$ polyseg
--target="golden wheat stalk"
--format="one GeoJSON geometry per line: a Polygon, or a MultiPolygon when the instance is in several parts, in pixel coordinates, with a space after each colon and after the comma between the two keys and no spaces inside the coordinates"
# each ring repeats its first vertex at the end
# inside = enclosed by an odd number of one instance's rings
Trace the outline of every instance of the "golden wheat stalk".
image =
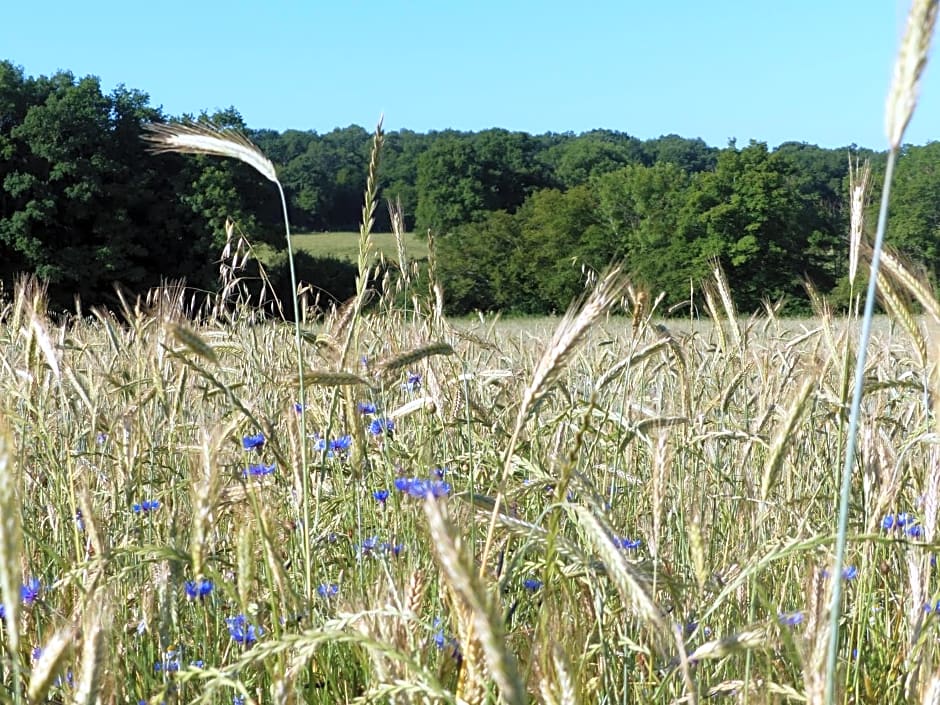
{"type": "Polygon", "coordinates": [[[279,184],[274,165],[250,140],[238,131],[230,129],[219,129],[207,124],[181,123],[163,124],[151,123],[144,126],[148,133],[145,138],[151,145],[151,150],[156,153],[170,152],[208,155],[233,158],[251,166],[270,181],[279,184]]]}
{"type": "Polygon", "coordinates": [[[886,133],[892,150],[898,150],[902,143],[904,133],[913,114],[918,99],[920,78],[926,65],[928,52],[936,19],[938,6],[937,0],[914,0],[909,13],[907,25],[895,66],[893,79],[888,95],[886,110],[886,133]]]}
{"type": "Polygon", "coordinates": [[[762,477],[760,493],[761,501],[766,502],[775,484],[786,455],[786,453],[796,436],[794,432],[798,423],[809,403],[810,397],[816,385],[818,379],[822,377],[821,372],[813,372],[806,376],[792,399],[785,415],[779,426],[769,450],[762,477]]]}
{"type": "MultiPolygon", "coordinates": [[[[669,628],[663,615],[663,611],[655,602],[651,594],[651,580],[649,576],[641,574],[624,556],[622,551],[614,545],[610,528],[586,506],[574,505],[572,509],[586,537],[602,559],[607,573],[613,582],[624,604],[632,605],[642,619],[655,627],[654,631],[661,637],[669,635],[669,628]]],[[[664,645],[662,637],[656,645],[661,649],[664,645]]]]}
{"type": "Polygon", "coordinates": [[[572,308],[561,322],[537,365],[531,381],[524,392],[517,419],[517,426],[521,424],[532,410],[544,396],[553,383],[557,381],[580,343],[596,321],[617,303],[627,288],[628,283],[619,267],[615,267],[604,275],[580,309],[572,308]]]}
{"type": "Polygon", "coordinates": [[[109,622],[108,600],[94,599],[89,601],[84,618],[80,676],[77,683],[73,702],[77,705],[93,705],[103,699],[100,686],[108,651],[107,637],[108,633],[106,622],[109,622]]]}
{"type": "Polygon", "coordinates": [[[700,646],[688,657],[690,661],[699,661],[709,659],[718,659],[737,652],[764,647],[768,642],[766,630],[760,627],[744,630],[729,636],[707,642],[700,646]]]}
{"type": "Polygon", "coordinates": [[[450,355],[454,353],[454,349],[449,343],[437,342],[426,345],[397,355],[379,362],[377,368],[381,373],[387,375],[402,368],[412,366],[418,362],[432,356],[443,355],[450,355]]]}
{"type": "Polygon", "coordinates": [[[303,378],[304,383],[308,385],[327,387],[350,386],[361,385],[368,386],[368,381],[353,373],[342,371],[320,370],[309,370],[304,373],[303,378]]]}
{"type": "Polygon", "coordinates": [[[33,667],[27,691],[27,695],[29,703],[37,703],[43,701],[50,687],[64,664],[66,659],[70,656],[75,635],[75,627],[68,627],[59,630],[50,638],[42,649],[39,659],[33,667]]]}
{"type": "Polygon", "coordinates": [[[864,224],[864,209],[868,199],[871,171],[870,164],[867,160],[861,168],[857,164],[853,167],[850,161],[849,176],[850,198],[850,238],[849,261],[849,282],[853,285],[857,273],[861,252],[864,224]]]}
{"type": "Polygon", "coordinates": [[[497,614],[491,597],[477,578],[470,562],[463,558],[458,549],[451,524],[444,515],[441,506],[435,501],[430,499],[425,502],[425,509],[436,557],[446,582],[466,606],[473,629],[473,637],[479,641],[484,653],[488,669],[499,688],[502,700],[510,705],[526,703],[526,693],[518,672],[515,658],[507,646],[501,617],[497,614]]]}
{"type": "Polygon", "coordinates": [[[19,618],[20,604],[18,598],[20,593],[21,575],[22,537],[20,508],[17,497],[17,476],[14,461],[15,452],[12,433],[4,416],[0,413],[0,593],[5,599],[6,617],[4,623],[5,640],[14,663],[18,663],[17,653],[19,642],[19,618]]]}
{"type": "Polygon", "coordinates": [[[918,302],[936,323],[940,325],[940,305],[932,292],[932,287],[926,277],[916,274],[912,266],[905,264],[901,256],[886,247],[881,254],[881,261],[887,273],[904,287],[918,302]]]}

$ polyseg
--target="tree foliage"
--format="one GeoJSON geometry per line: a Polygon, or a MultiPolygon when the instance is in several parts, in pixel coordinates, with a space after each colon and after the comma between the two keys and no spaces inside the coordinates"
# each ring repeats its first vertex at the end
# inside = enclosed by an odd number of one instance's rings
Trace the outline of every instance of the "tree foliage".
{"type": "MultiPolygon", "coordinates": [[[[805,279],[823,293],[844,290],[847,252],[847,177],[850,154],[873,161],[877,186],[885,155],[857,148],[829,149],[792,141],[773,149],[759,142],[719,149],[674,133],[645,141],[615,130],[536,135],[491,128],[480,132],[441,131],[422,134],[405,129],[387,134],[378,177],[383,197],[401,203],[407,228],[437,234],[447,299],[450,310],[499,309],[532,312],[560,311],[582,289],[587,272],[624,260],[636,283],[681,304],[718,261],[727,271],[738,306],[755,311],[766,300],[787,299],[792,310],[806,309],[805,279]]],[[[58,302],[67,305],[76,293],[90,303],[106,299],[115,283],[139,292],[165,278],[186,277],[193,285],[212,288],[226,220],[234,218],[251,238],[281,246],[279,205],[269,183],[237,160],[148,154],[140,135],[143,123],[178,119],[150,106],[147,94],[121,86],[106,95],[95,77],[78,78],[67,72],[32,78],[10,62],[0,62],[0,278],[7,280],[22,271],[44,276],[58,302]]],[[[311,131],[249,130],[235,107],[196,118],[245,131],[275,162],[288,199],[290,218],[296,230],[349,230],[358,227],[372,134],[356,124],[321,134],[311,131]]],[[[889,241],[923,265],[935,283],[940,277],[940,142],[905,148],[897,173],[889,223],[889,241]]],[[[312,259],[308,270],[338,292],[348,291],[352,271],[312,259]]],[[[389,229],[388,211],[379,208],[375,227],[389,229]]]]}

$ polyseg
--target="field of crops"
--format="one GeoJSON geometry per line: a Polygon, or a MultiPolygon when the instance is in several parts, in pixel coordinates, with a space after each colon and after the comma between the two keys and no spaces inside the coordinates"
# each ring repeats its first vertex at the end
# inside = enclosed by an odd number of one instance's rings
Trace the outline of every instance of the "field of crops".
{"type": "MultiPolygon", "coordinates": [[[[177,291],[160,292],[135,310],[61,323],[44,316],[41,292],[27,286],[0,314],[0,512],[3,518],[4,702],[21,677],[32,701],[67,701],[94,692],[105,702],[584,702],[672,702],[718,696],[753,702],[801,701],[820,686],[827,628],[834,507],[846,431],[847,377],[854,355],[855,320],[738,320],[732,311],[686,322],[647,320],[633,291],[613,275],[574,317],[552,321],[448,323],[426,291],[417,310],[395,310],[392,295],[367,310],[352,304],[303,334],[304,407],[291,326],[258,319],[248,304],[193,320],[177,291]]],[[[938,654],[934,552],[939,480],[931,369],[920,356],[924,342],[881,321],[871,356],[851,514],[837,685],[846,702],[895,702],[926,687],[938,654]]]]}

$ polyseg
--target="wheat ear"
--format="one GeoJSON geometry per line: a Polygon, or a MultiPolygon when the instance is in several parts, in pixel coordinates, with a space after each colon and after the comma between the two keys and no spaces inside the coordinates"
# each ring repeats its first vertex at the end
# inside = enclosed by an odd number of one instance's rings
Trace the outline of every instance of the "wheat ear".
{"type": "Polygon", "coordinates": [[[210,155],[233,158],[248,164],[272,182],[278,183],[274,164],[252,143],[238,131],[229,129],[219,129],[206,124],[162,124],[152,123],[144,126],[148,134],[144,137],[151,144],[151,150],[158,153],[169,152],[210,155]]]}
{"type": "Polygon", "coordinates": [[[469,612],[474,638],[478,639],[483,649],[488,669],[500,690],[501,699],[510,705],[527,703],[525,689],[519,676],[515,659],[507,647],[501,616],[495,611],[492,598],[481,584],[469,562],[461,557],[449,522],[443,513],[442,507],[434,500],[429,498],[424,504],[436,556],[444,577],[450,587],[461,599],[469,612]]]}
{"type": "Polygon", "coordinates": [[[850,201],[850,237],[849,260],[849,281],[853,286],[856,275],[860,258],[864,226],[864,209],[868,199],[868,193],[870,188],[871,166],[867,160],[860,168],[857,163],[853,168],[850,160],[849,177],[850,201]]]}
{"type": "Polygon", "coordinates": [[[488,559],[505,486],[512,466],[511,461],[519,435],[530,413],[544,397],[550,388],[560,377],[567,364],[595,322],[621,300],[628,287],[628,282],[619,266],[615,266],[604,274],[580,308],[574,305],[559,325],[536,367],[531,381],[524,391],[521,404],[517,413],[514,429],[503,458],[503,471],[489,525],[484,549],[480,562],[481,575],[488,559]]]}
{"type": "Polygon", "coordinates": [[[902,145],[903,135],[912,116],[918,99],[920,79],[927,62],[927,56],[936,19],[938,4],[936,0],[914,0],[908,16],[907,25],[895,66],[893,79],[886,106],[886,130],[890,146],[895,151],[902,145]]]}

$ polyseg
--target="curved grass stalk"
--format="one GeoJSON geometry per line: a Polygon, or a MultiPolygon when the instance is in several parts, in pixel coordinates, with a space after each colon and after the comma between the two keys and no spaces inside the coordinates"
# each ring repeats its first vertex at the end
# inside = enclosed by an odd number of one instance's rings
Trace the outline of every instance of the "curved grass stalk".
{"type": "MultiPolygon", "coordinates": [[[[887,163],[877,226],[858,348],[848,434],[839,500],[839,512],[833,575],[840,575],[844,565],[852,471],[854,467],[861,401],[864,390],[864,373],[871,333],[880,262],[886,228],[890,193],[894,169],[906,128],[912,116],[917,101],[920,78],[926,65],[927,55],[935,24],[938,7],[938,0],[914,0],[908,18],[907,26],[897,59],[886,111],[886,131],[890,147],[887,163]]],[[[830,704],[834,701],[842,591],[841,580],[834,580],[830,616],[830,637],[827,654],[825,703],[830,704]]]]}
{"type": "Polygon", "coordinates": [[[304,559],[304,596],[308,601],[312,596],[312,580],[309,501],[310,493],[306,443],[306,401],[303,364],[301,324],[296,273],[286,197],[273,164],[258,147],[239,132],[200,124],[150,124],[145,126],[148,132],[146,138],[155,153],[172,152],[187,154],[201,154],[233,158],[249,165],[276,185],[281,203],[292,288],[295,339],[299,384],[300,423],[302,479],[302,508],[303,534],[302,547],[304,559]]]}

